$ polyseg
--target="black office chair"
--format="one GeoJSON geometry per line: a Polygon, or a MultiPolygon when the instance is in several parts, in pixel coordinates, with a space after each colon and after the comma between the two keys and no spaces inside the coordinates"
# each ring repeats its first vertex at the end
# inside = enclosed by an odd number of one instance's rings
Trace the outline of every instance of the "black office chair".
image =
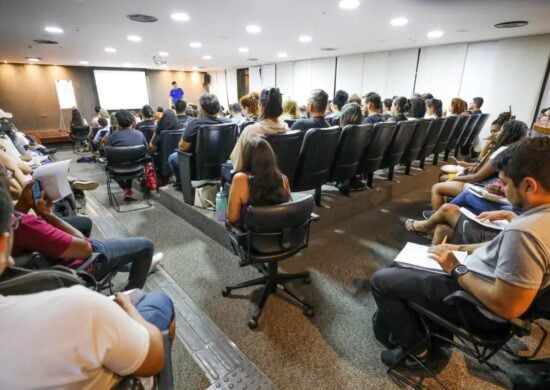
{"type": "Polygon", "coordinates": [[[472,114],[460,138],[457,143],[457,147],[455,148],[454,157],[458,159],[460,152],[466,145],[467,140],[469,139],[477,124],[477,123],[481,117],[481,114],[472,114]]]}
{"type": "Polygon", "coordinates": [[[328,181],[341,130],[338,126],[320,129],[320,128],[309,129],[305,134],[300,154],[293,191],[300,191],[315,190],[315,202],[317,206],[321,206],[321,186],[328,181]]]}
{"type": "Polygon", "coordinates": [[[433,120],[431,119],[419,119],[415,132],[411,141],[409,145],[406,149],[402,157],[401,162],[405,167],[405,174],[410,175],[411,166],[413,162],[417,159],[422,148],[425,143],[428,136],[429,135],[433,120]]]}
{"type": "Polygon", "coordinates": [[[112,191],[112,181],[121,180],[129,180],[138,179],[142,189],[145,206],[124,211],[135,211],[151,207],[152,205],[149,199],[149,192],[145,182],[145,165],[153,160],[147,154],[147,149],[145,145],[135,145],[137,146],[121,147],[108,146],[105,148],[106,154],[106,165],[105,169],[107,178],[106,182],[110,205],[118,212],[122,212],[120,206],[112,191]]]}
{"type": "Polygon", "coordinates": [[[331,126],[340,126],[340,116],[335,116],[331,118],[328,121],[331,126]]]}
{"type": "Polygon", "coordinates": [[[238,135],[239,135],[243,132],[246,127],[255,123],[256,122],[252,120],[249,120],[242,122],[238,129],[238,135]]]}
{"type": "Polygon", "coordinates": [[[445,121],[441,130],[436,144],[433,151],[434,156],[433,159],[433,165],[437,165],[440,153],[445,151],[452,135],[457,122],[459,117],[457,116],[450,116],[445,118],[445,121]]]}
{"type": "Polygon", "coordinates": [[[72,146],[72,150],[74,153],[78,153],[82,152],[82,149],[84,141],[88,140],[88,135],[89,137],[90,130],[89,126],[71,126],[70,131],[70,135],[72,142],[73,140],[72,146]]]}
{"type": "Polygon", "coordinates": [[[271,145],[277,160],[277,164],[281,172],[287,176],[289,182],[290,188],[294,188],[294,182],[302,144],[304,136],[304,133],[299,130],[293,130],[282,134],[276,134],[264,135],[263,138],[271,145]]]}
{"type": "Polygon", "coordinates": [[[270,294],[276,293],[278,285],[296,303],[301,307],[305,315],[311,318],[314,314],[314,309],[286,287],[286,283],[294,280],[301,279],[306,283],[310,283],[309,271],[293,274],[280,274],[278,267],[279,262],[292,257],[308,246],[310,226],[310,222],[319,218],[313,213],[314,199],[310,194],[300,198],[300,199],[277,205],[260,207],[248,206],[243,216],[243,227],[227,224],[230,242],[235,252],[241,259],[240,266],[253,265],[264,275],[258,278],[227,287],[221,292],[225,298],[234,290],[253,286],[264,285],[260,301],[255,304],[255,310],[247,325],[254,330],[258,324],[258,319],[270,294]]]}
{"type": "Polygon", "coordinates": [[[285,119],[284,121],[288,126],[290,130],[296,121],[295,119],[285,119]]]}
{"type": "Polygon", "coordinates": [[[433,120],[431,126],[430,126],[428,134],[424,143],[418,154],[419,166],[420,169],[424,169],[425,165],[425,161],[428,156],[432,154],[438,141],[441,130],[446,120],[445,118],[437,118],[433,120]]]}
{"type": "Polygon", "coordinates": [[[198,129],[196,145],[194,145],[194,153],[178,151],[178,163],[180,171],[180,180],[184,202],[191,205],[194,205],[195,188],[191,181],[220,181],[221,173],[221,165],[229,159],[230,154],[234,147],[238,136],[238,125],[231,123],[226,124],[203,126],[198,129]]]}
{"type": "Polygon", "coordinates": [[[462,136],[470,120],[471,116],[461,115],[458,119],[454,129],[452,133],[446,148],[445,151],[443,160],[448,161],[449,156],[451,152],[455,151],[462,136]]]}
{"type": "Polygon", "coordinates": [[[367,186],[371,188],[373,187],[374,172],[379,169],[386,152],[387,151],[394,136],[397,126],[397,124],[393,122],[381,122],[374,125],[374,133],[370,143],[365,146],[365,151],[361,159],[357,173],[367,176],[367,186]]]}
{"type": "Polygon", "coordinates": [[[415,133],[418,123],[415,119],[410,121],[402,121],[397,123],[397,127],[392,140],[383,158],[380,168],[388,168],[388,180],[392,181],[393,179],[395,165],[399,164],[415,133]]]}
{"type": "Polygon", "coordinates": [[[172,171],[168,164],[168,157],[177,150],[179,142],[183,133],[183,130],[164,130],[160,135],[158,141],[158,148],[157,152],[152,155],[157,169],[157,173],[162,177],[166,178],[172,175],[172,171]]]}
{"type": "Polygon", "coordinates": [[[342,129],[328,181],[331,182],[344,183],[352,179],[356,173],[361,157],[365,150],[366,144],[370,142],[374,134],[373,124],[364,124],[362,125],[347,125],[342,129]]]}
{"type": "Polygon", "coordinates": [[[487,113],[483,113],[479,119],[472,132],[462,148],[462,154],[466,155],[470,154],[471,156],[472,154],[474,143],[483,129],[486,123],[490,116],[491,115],[487,113]]]}
{"type": "MultiPolygon", "coordinates": [[[[521,360],[532,359],[537,355],[547,336],[547,331],[539,324],[535,320],[543,318],[550,319],[550,287],[539,292],[527,312],[518,319],[507,319],[494,314],[477,299],[463,290],[456,291],[448,295],[443,302],[454,307],[460,319],[459,323],[455,323],[422,306],[412,302],[408,302],[409,307],[416,311],[427,335],[418,345],[428,341],[439,340],[458,349],[477,360],[480,364],[484,364],[493,370],[503,371],[499,366],[488,360],[501,350],[521,360]],[[515,336],[521,337],[531,334],[533,324],[542,331],[542,335],[532,353],[526,356],[520,356],[513,352],[506,344],[515,336]],[[464,313],[465,305],[474,305],[478,310],[480,315],[503,326],[502,331],[484,334],[475,331],[475,324],[467,321],[467,317],[464,313]],[[441,328],[447,332],[440,332],[441,328]]],[[[407,377],[398,372],[396,368],[400,362],[389,368],[387,372],[398,384],[406,384],[416,388],[419,385],[407,377]]],[[[409,357],[417,361],[427,374],[436,380],[442,387],[446,389],[445,385],[441,382],[431,370],[419,362],[413,354],[407,353],[404,358],[409,357]]]]}

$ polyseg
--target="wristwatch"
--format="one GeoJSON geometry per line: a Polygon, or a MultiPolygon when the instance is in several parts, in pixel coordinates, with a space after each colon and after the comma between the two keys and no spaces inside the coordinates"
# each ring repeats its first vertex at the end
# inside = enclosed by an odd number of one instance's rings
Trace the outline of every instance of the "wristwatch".
{"type": "Polygon", "coordinates": [[[462,264],[460,264],[453,268],[450,274],[450,275],[454,280],[458,281],[459,277],[464,275],[469,272],[469,270],[466,265],[462,264]]]}

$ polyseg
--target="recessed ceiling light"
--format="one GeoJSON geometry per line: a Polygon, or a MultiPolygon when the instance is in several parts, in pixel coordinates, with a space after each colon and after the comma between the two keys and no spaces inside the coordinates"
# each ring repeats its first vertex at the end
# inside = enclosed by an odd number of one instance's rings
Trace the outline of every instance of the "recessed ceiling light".
{"type": "Polygon", "coordinates": [[[427,37],[433,39],[442,37],[444,35],[443,31],[439,30],[435,30],[428,32],[427,37]]]}
{"type": "Polygon", "coordinates": [[[27,57],[27,60],[30,62],[38,62],[42,59],[38,57],[27,57]]]}
{"type": "Polygon", "coordinates": [[[202,58],[205,60],[211,60],[212,58],[212,56],[208,55],[204,55],[202,58]]]}
{"type": "Polygon", "coordinates": [[[162,51],[158,52],[158,55],[162,57],[166,57],[169,56],[169,53],[165,51],[162,51]]]}
{"type": "Polygon", "coordinates": [[[262,30],[260,26],[256,25],[250,25],[246,27],[246,31],[250,33],[260,33],[262,30]]]}
{"type": "Polygon", "coordinates": [[[285,58],[289,55],[285,52],[281,52],[277,53],[278,58],[285,58]]]}
{"type": "Polygon", "coordinates": [[[172,13],[171,16],[172,19],[176,21],[189,21],[190,19],[189,15],[186,13],[172,13]]]}
{"type": "Polygon", "coordinates": [[[104,51],[110,53],[114,53],[118,51],[115,48],[111,47],[106,47],[104,50],[104,51]]]}
{"type": "Polygon", "coordinates": [[[339,7],[343,9],[350,10],[358,8],[360,5],[360,1],[358,0],[341,0],[339,3],[339,7]]]}
{"type": "Polygon", "coordinates": [[[190,47],[195,48],[201,48],[202,46],[203,45],[199,42],[191,42],[190,45],[190,47]]]}
{"type": "Polygon", "coordinates": [[[84,65],[89,65],[89,62],[87,61],[83,61],[85,60],[81,61],[80,60],[79,64],[84,65]]]}
{"type": "Polygon", "coordinates": [[[307,43],[312,41],[312,37],[308,35],[302,35],[299,37],[299,41],[303,43],[307,43]]]}
{"type": "Polygon", "coordinates": [[[403,17],[398,17],[396,18],[395,18],[390,21],[390,25],[397,27],[404,26],[408,24],[408,19],[403,17]]]}
{"type": "Polygon", "coordinates": [[[245,47],[241,47],[237,50],[241,53],[248,53],[249,51],[249,49],[245,47]]]}
{"type": "Polygon", "coordinates": [[[136,35],[128,35],[127,38],[129,41],[134,42],[141,42],[142,40],[142,38],[140,36],[136,35]]]}
{"type": "Polygon", "coordinates": [[[523,27],[527,25],[529,23],[526,21],[508,21],[510,22],[505,22],[499,23],[494,25],[494,27],[499,28],[514,28],[523,27]]]}
{"type": "Polygon", "coordinates": [[[60,27],[50,26],[46,26],[44,30],[49,33],[55,34],[59,34],[63,33],[63,29],[59,28],[60,27]]]}

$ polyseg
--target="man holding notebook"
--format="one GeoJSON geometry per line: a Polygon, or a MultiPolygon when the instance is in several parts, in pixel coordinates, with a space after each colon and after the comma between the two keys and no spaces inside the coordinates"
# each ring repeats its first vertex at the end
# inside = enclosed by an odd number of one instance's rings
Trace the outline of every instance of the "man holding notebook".
{"type": "MultiPolygon", "coordinates": [[[[442,301],[446,296],[457,290],[465,290],[477,298],[491,311],[499,316],[512,319],[519,317],[527,311],[539,291],[550,286],[550,236],[545,230],[550,224],[550,167],[545,160],[550,153],[550,139],[524,139],[511,146],[495,160],[506,196],[515,208],[523,211],[522,215],[513,219],[509,225],[490,242],[460,246],[452,245],[441,245],[430,248],[429,257],[439,263],[445,274],[401,267],[388,268],[377,271],[371,279],[373,293],[378,309],[373,321],[375,335],[388,349],[381,354],[381,361],[389,366],[401,361],[401,365],[411,367],[417,364],[411,357],[401,360],[407,353],[413,354],[424,363],[429,363],[433,355],[429,343],[419,345],[425,334],[414,311],[407,306],[407,301],[415,302],[455,322],[459,321],[456,310],[442,301]],[[452,251],[461,249],[469,253],[462,265],[452,251]]],[[[475,326],[480,333],[503,331],[506,325],[498,324],[481,315],[476,307],[465,308],[466,320],[475,326]]]]}

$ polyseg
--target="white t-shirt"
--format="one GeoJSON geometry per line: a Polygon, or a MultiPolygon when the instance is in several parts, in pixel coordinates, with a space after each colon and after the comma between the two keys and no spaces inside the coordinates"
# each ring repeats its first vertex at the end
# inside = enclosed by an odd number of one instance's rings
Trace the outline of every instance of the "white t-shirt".
{"type": "Polygon", "coordinates": [[[0,297],[0,389],[35,389],[39,388],[72,389],[109,389],[120,380],[120,376],[130,375],[143,364],[149,350],[149,336],[147,330],[128,315],[114,302],[102,295],[80,286],[76,286],[41,293],[18,296],[0,297]]]}

